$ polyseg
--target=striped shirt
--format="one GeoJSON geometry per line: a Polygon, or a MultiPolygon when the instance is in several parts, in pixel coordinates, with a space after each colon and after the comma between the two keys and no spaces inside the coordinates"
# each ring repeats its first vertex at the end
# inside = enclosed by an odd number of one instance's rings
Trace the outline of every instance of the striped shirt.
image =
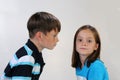
{"type": "Polygon", "coordinates": [[[4,71],[4,74],[2,75],[0,80],[38,80],[41,73],[43,69],[44,64],[45,65],[42,55],[42,53],[40,53],[35,45],[29,40],[28,41],[28,42],[15,53],[13,57],[8,64],[4,71]]]}

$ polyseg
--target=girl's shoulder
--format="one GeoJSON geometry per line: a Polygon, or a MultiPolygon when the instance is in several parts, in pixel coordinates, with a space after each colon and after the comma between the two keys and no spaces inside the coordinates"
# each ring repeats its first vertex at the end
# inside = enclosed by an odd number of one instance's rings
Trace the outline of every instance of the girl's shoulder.
{"type": "Polygon", "coordinates": [[[102,60],[98,59],[97,59],[92,63],[95,64],[99,64],[97,65],[104,64],[104,63],[102,60]]]}
{"type": "Polygon", "coordinates": [[[90,68],[99,69],[99,70],[104,69],[106,68],[104,62],[99,59],[95,60],[91,65],[90,68]]]}
{"type": "Polygon", "coordinates": [[[104,80],[102,79],[106,80],[109,80],[107,69],[103,61],[102,61],[98,59],[96,60],[90,65],[89,70],[89,75],[88,76],[90,80],[104,80]],[[92,76],[92,77],[91,78],[91,76],[92,76]]]}

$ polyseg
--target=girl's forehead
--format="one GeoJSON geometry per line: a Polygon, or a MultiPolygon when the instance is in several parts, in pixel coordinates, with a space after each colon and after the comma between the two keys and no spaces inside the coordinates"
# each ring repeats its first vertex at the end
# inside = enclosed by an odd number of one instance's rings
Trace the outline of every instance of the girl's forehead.
{"type": "Polygon", "coordinates": [[[87,29],[83,30],[82,30],[77,34],[82,34],[89,35],[93,35],[93,32],[91,30],[87,29]]]}
{"type": "Polygon", "coordinates": [[[77,37],[80,37],[83,38],[81,37],[86,38],[95,38],[93,32],[91,30],[87,29],[83,30],[82,30],[78,33],[77,37]]]}

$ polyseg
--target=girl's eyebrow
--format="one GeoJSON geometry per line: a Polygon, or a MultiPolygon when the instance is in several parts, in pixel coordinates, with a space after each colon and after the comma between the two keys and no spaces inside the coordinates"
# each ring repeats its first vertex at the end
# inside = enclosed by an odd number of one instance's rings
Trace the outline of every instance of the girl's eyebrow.
{"type": "Polygon", "coordinates": [[[86,38],[93,39],[95,38],[89,37],[86,38]]]}
{"type": "Polygon", "coordinates": [[[78,35],[77,37],[83,37],[79,35],[78,35]]]}
{"type": "MultiPolygon", "coordinates": [[[[82,36],[78,35],[78,37],[84,38],[82,36]]],[[[94,38],[90,36],[88,37],[86,38],[94,38]]]]}

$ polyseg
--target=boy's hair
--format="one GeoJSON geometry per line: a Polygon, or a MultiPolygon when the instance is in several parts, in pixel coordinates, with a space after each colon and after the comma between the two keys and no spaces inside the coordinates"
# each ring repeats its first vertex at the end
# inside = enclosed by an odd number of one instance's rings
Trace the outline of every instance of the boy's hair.
{"type": "Polygon", "coordinates": [[[54,30],[60,32],[61,28],[61,24],[59,20],[53,15],[47,12],[36,12],[36,13],[32,15],[29,19],[27,24],[27,28],[29,33],[29,37],[32,38],[33,38],[35,34],[39,31],[44,33],[45,35],[47,32],[51,32],[49,31],[54,30]]]}
{"type": "Polygon", "coordinates": [[[96,49],[92,54],[88,56],[86,60],[87,60],[87,67],[89,67],[92,62],[94,62],[97,58],[101,58],[100,57],[101,43],[99,35],[97,31],[93,26],[89,25],[85,25],[81,27],[76,31],[74,38],[73,47],[72,60],[72,67],[77,68],[75,67],[80,67],[81,69],[82,64],[79,57],[79,54],[76,50],[76,40],[77,36],[80,31],[88,29],[92,32],[95,39],[95,41],[98,45],[97,51],[96,49]]]}

